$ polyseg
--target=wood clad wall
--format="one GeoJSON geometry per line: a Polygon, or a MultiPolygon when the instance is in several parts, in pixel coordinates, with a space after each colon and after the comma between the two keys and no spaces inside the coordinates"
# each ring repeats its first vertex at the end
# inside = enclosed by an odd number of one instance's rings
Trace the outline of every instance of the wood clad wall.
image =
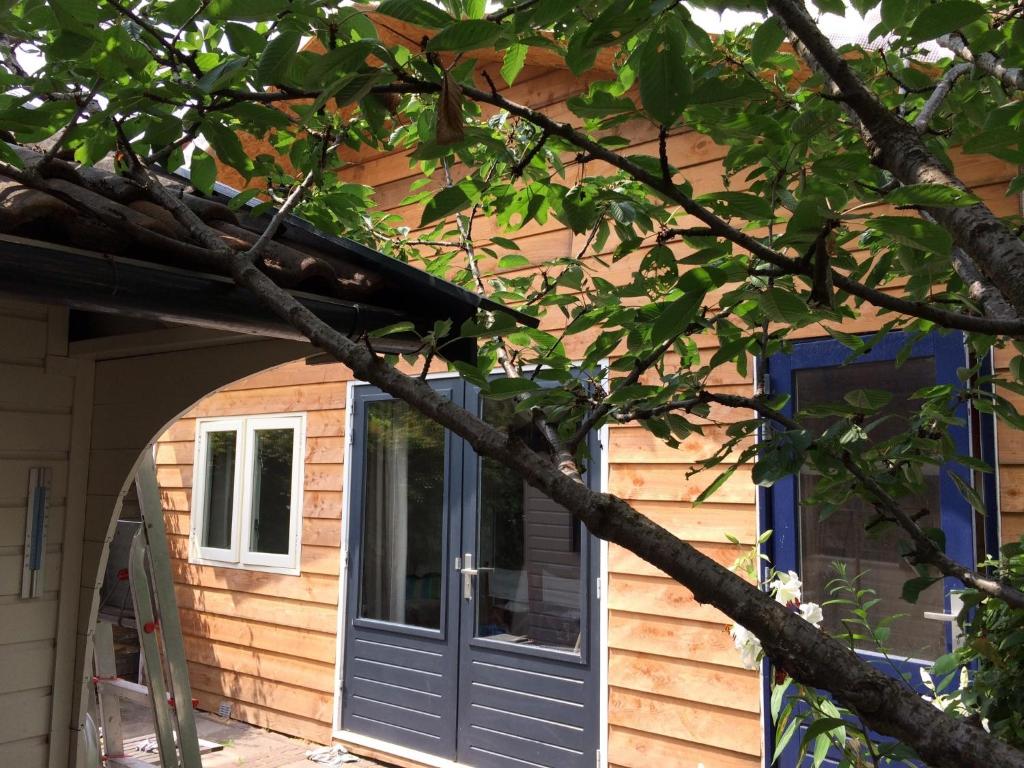
{"type": "Polygon", "coordinates": [[[335,669],[335,647],[340,559],[344,437],[345,374],[340,365],[307,366],[301,360],[242,380],[208,397],[173,425],[158,441],[156,456],[192,684],[201,708],[215,712],[222,701],[231,701],[235,718],[319,742],[330,740],[335,669]],[[272,574],[254,570],[188,564],[189,523],[196,419],[210,416],[271,414],[286,412],[307,414],[300,576],[272,574]]]}
{"type": "MultiPolygon", "coordinates": [[[[630,768],[664,765],[754,766],[760,763],[761,739],[757,675],[741,670],[724,615],[695,603],[689,592],[627,552],[611,547],[609,567],[609,763],[630,768]]],[[[718,430],[712,429],[673,452],[636,426],[613,428],[609,445],[610,490],[633,502],[638,508],[726,565],[740,553],[725,537],[732,534],[745,544],[754,543],[756,516],[748,470],[739,470],[720,492],[715,502],[696,510],[688,504],[715,476],[711,474],[686,479],[693,457],[711,454],[718,430]]],[[[414,227],[420,220],[420,207],[400,205],[418,171],[410,167],[407,152],[369,154],[343,172],[345,179],[375,186],[378,207],[402,216],[414,227]]],[[[574,119],[563,102],[587,84],[565,71],[528,67],[505,95],[567,120],[574,119]]],[[[685,171],[698,193],[720,188],[722,148],[695,133],[680,133],[669,140],[670,160],[685,171]]],[[[516,275],[556,258],[580,252],[584,240],[552,219],[546,226],[531,224],[514,237],[532,266],[508,272],[516,275]]],[[[654,151],[658,136],[653,128],[636,124],[618,129],[639,151],[654,151]]],[[[717,373],[712,386],[724,392],[749,393],[750,381],[733,371],[717,373]]],[[[640,257],[630,257],[614,265],[608,278],[625,283],[640,257]]],[[[473,229],[479,243],[499,233],[493,221],[478,219],[473,229]]],[[[592,336],[570,336],[570,354],[578,355],[592,336]]],[[[183,424],[179,435],[190,462],[191,427],[183,424]]],[[[553,313],[544,326],[548,330],[560,328],[560,313],[553,313]]],[[[227,666],[218,686],[225,688],[236,669],[227,666]]],[[[608,170],[590,162],[585,171],[597,174],[608,170]]],[[[256,722],[268,722],[271,715],[252,712],[256,722]]],[[[566,177],[571,180],[577,171],[570,167],[566,177]]],[[[484,262],[484,268],[495,272],[493,263],[484,262]]],[[[248,386],[263,387],[255,377],[248,386]]],[[[487,65],[497,80],[496,66],[487,65]]],[[[220,413],[210,401],[210,413],[220,413]]]]}
{"type": "Polygon", "coordinates": [[[37,304],[0,300],[0,714],[0,766],[47,766],[54,705],[54,679],[68,478],[75,379],[64,367],[47,365],[47,357],[67,355],[66,312],[37,304]],[[44,575],[44,593],[37,599],[20,598],[29,472],[32,467],[50,467],[52,475],[44,575]]]}
{"type": "MultiPolygon", "coordinates": [[[[717,768],[750,768],[761,764],[762,739],[758,675],[741,669],[724,614],[695,602],[690,592],[632,554],[613,546],[609,550],[609,646],[608,757],[611,766],[637,768],[705,765],[717,768]]],[[[263,576],[189,567],[179,558],[180,595],[193,639],[196,685],[207,709],[226,696],[240,702],[237,711],[243,719],[315,738],[327,727],[333,659],[333,606],[306,598],[308,579],[322,579],[329,604],[336,599],[336,577],[318,566],[288,587],[290,577],[273,577],[273,588],[263,576]],[[304,642],[316,642],[323,651],[303,654],[306,663],[288,671],[281,668],[293,635],[278,635],[277,625],[308,621],[304,642]],[[285,693],[297,707],[286,717],[269,694],[285,693]],[[237,612],[248,620],[244,628],[229,618],[237,612]],[[310,664],[322,675],[322,683],[312,681],[310,664]],[[201,632],[211,640],[200,654],[201,632]]],[[[609,489],[722,564],[730,564],[744,548],[728,542],[731,535],[746,547],[756,539],[757,517],[749,467],[740,468],[709,503],[695,509],[691,502],[715,477],[714,471],[687,477],[695,459],[712,454],[725,427],[718,425],[672,451],[638,426],[615,426],[609,431],[609,489]]],[[[371,152],[342,172],[346,179],[374,186],[379,207],[418,224],[420,208],[401,204],[418,172],[409,166],[408,153],[371,152]]],[[[181,539],[174,544],[183,559],[194,413],[160,441],[161,478],[167,486],[168,514],[181,539]]],[[[202,414],[247,413],[264,398],[292,393],[294,409],[306,410],[302,369],[291,366],[249,380],[203,403],[202,414]]],[[[698,193],[721,189],[723,149],[703,136],[683,131],[668,139],[669,158],[698,193]]],[[[528,67],[507,94],[511,99],[546,109],[553,116],[575,122],[563,101],[587,85],[564,71],[528,67]]],[[[519,275],[555,258],[580,253],[584,239],[551,220],[545,227],[533,223],[514,236],[532,266],[507,272],[519,275]]],[[[1016,201],[1003,195],[1014,168],[990,158],[958,157],[958,171],[1002,216],[1017,212],[1016,201]]],[[[1024,533],[1024,494],[1013,488],[1014,472],[1024,475],[1024,443],[1018,435],[1001,436],[1004,467],[1003,505],[1019,515],[1006,517],[1006,535],[1024,533]]],[[[330,520],[335,528],[317,543],[337,548],[342,469],[338,461],[314,459],[306,482],[313,475],[333,473],[329,511],[315,495],[317,512],[305,511],[308,520],[330,520]]],[[[750,394],[752,381],[732,368],[716,371],[709,387],[724,393],[750,394]]],[[[617,129],[637,151],[656,152],[657,135],[652,127],[633,123],[617,129]]],[[[638,254],[621,260],[602,273],[607,278],[624,284],[641,259],[638,254]]],[[[493,221],[477,220],[473,231],[479,243],[498,233],[493,221]]],[[[871,331],[879,322],[869,316],[845,327],[850,332],[871,331]]],[[[570,354],[579,357],[589,334],[569,337],[570,354]]],[[[711,418],[724,424],[743,415],[715,408],[711,418]]],[[[714,354],[714,339],[698,337],[705,359],[714,354]]],[[[344,394],[341,369],[324,368],[337,376],[336,398],[344,394]]],[[[557,330],[562,320],[555,311],[543,327],[557,330]]],[[[598,174],[608,170],[599,163],[589,163],[584,172],[598,174]]],[[[802,330],[801,336],[823,335],[818,327],[802,330]]],[[[335,413],[335,430],[343,423],[340,411],[335,413]]],[[[569,184],[578,171],[569,165],[569,184]]],[[[309,557],[303,544],[303,568],[309,557]]]]}
{"type": "MultiPolygon", "coordinates": [[[[997,449],[1000,468],[999,473],[999,506],[1001,514],[1000,523],[1001,540],[1005,543],[1019,540],[1024,534],[1024,432],[1011,429],[1001,423],[997,428],[997,449]]],[[[995,363],[997,371],[1005,374],[1012,359],[1019,352],[1012,348],[996,352],[995,363]]],[[[1012,401],[1020,412],[1024,412],[1024,397],[1003,390],[999,393],[1012,401]]]]}

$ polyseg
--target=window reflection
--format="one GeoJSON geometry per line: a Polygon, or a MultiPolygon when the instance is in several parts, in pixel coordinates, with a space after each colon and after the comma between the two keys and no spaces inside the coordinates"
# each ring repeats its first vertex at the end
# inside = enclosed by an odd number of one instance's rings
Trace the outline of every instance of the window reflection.
{"type": "MultiPolygon", "coordinates": [[[[800,503],[800,544],[804,599],[822,604],[825,618],[822,628],[831,633],[845,634],[841,619],[849,615],[849,606],[825,605],[833,597],[825,587],[836,575],[832,563],[845,563],[848,578],[864,573],[859,585],[875,589],[881,601],[868,612],[874,625],[886,614],[902,614],[893,624],[887,646],[894,655],[927,659],[936,658],[946,652],[945,625],[923,618],[923,611],[944,611],[944,598],[941,581],[922,592],[915,605],[901,601],[903,583],[917,575],[900,555],[901,535],[884,526],[865,531],[865,524],[875,516],[874,509],[860,498],[852,498],[823,521],[818,507],[800,503]]],[[[910,397],[916,390],[936,383],[933,358],[913,358],[897,368],[893,361],[801,370],[795,373],[796,406],[799,410],[815,405],[836,403],[854,389],[884,389],[894,396],[878,416],[891,416],[870,432],[872,442],[884,441],[902,432],[917,405],[910,397]]],[[[939,527],[940,486],[937,468],[925,476],[926,490],[918,497],[901,500],[915,516],[928,509],[932,516],[918,519],[923,527],[939,527]]],[[[820,477],[806,466],[799,475],[799,499],[811,496],[820,477]]],[[[833,419],[806,419],[807,425],[816,434],[826,429],[833,419]]],[[[857,641],[854,646],[876,651],[872,641],[857,641]]]]}
{"type": "Polygon", "coordinates": [[[252,474],[252,529],[250,539],[250,551],[273,554],[288,554],[290,549],[292,488],[295,430],[291,428],[255,430],[254,458],[252,474]]]}
{"type": "Polygon", "coordinates": [[[443,574],[445,447],[444,431],[441,426],[414,412],[404,402],[387,400],[367,403],[367,434],[364,479],[361,613],[363,617],[436,629],[440,627],[443,574]]]}
{"type": "Polygon", "coordinates": [[[232,527],[234,499],[237,435],[236,430],[208,431],[205,437],[207,441],[206,453],[205,478],[202,546],[211,548],[230,549],[232,545],[232,527]]]}
{"type": "MultiPolygon", "coordinates": [[[[478,558],[480,569],[477,592],[477,636],[515,643],[536,645],[565,650],[579,650],[581,618],[581,544],[580,527],[568,511],[522,481],[515,473],[489,459],[481,459],[478,558]]],[[[510,402],[484,400],[484,417],[489,423],[506,425],[511,421],[512,409],[510,402]]]]}

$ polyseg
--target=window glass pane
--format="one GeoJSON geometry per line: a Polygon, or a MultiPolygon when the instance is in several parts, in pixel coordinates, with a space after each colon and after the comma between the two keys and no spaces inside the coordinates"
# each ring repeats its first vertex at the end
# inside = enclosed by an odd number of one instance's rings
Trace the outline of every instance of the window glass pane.
{"type": "MultiPolygon", "coordinates": [[[[581,618],[581,528],[568,511],[525,483],[512,471],[489,459],[482,459],[481,466],[478,558],[479,562],[477,635],[510,642],[579,651],[581,618]]],[[[508,424],[513,410],[509,401],[484,400],[484,418],[492,424],[508,424]]]]}
{"type": "Polygon", "coordinates": [[[252,516],[249,548],[251,552],[271,554],[289,554],[291,535],[291,508],[295,430],[289,427],[278,429],[254,429],[252,484],[252,516]]]}
{"type": "Polygon", "coordinates": [[[236,456],[237,432],[232,430],[206,432],[205,437],[206,444],[204,474],[205,479],[204,496],[202,546],[211,548],[230,549],[232,545],[232,526],[236,456]]]}
{"type": "Polygon", "coordinates": [[[387,400],[368,402],[363,504],[361,617],[436,629],[440,628],[445,521],[445,434],[442,427],[410,409],[404,402],[387,400]]]}
{"type": "MultiPolygon", "coordinates": [[[[852,499],[822,521],[819,508],[801,503],[800,534],[804,599],[822,604],[831,598],[825,587],[836,575],[832,563],[845,562],[848,578],[865,573],[860,585],[875,589],[881,602],[868,612],[874,624],[886,614],[902,614],[893,624],[888,646],[895,655],[933,660],[946,652],[945,625],[923,618],[923,611],[944,611],[944,599],[941,582],[924,591],[914,606],[901,600],[902,583],[917,575],[900,555],[901,534],[884,525],[867,532],[864,525],[874,517],[873,507],[859,499],[852,499]]],[[[894,395],[882,414],[892,417],[870,432],[873,442],[887,439],[906,429],[906,417],[918,406],[910,397],[915,390],[935,384],[934,358],[913,358],[899,367],[892,361],[796,371],[795,378],[797,408],[839,401],[853,389],[885,389],[894,395]]],[[[940,502],[938,471],[932,469],[921,497],[902,499],[907,510],[916,514],[928,509],[932,516],[918,519],[923,527],[937,527],[940,502]]],[[[849,607],[825,606],[823,628],[832,633],[843,632],[841,619],[849,616],[849,607]]],[[[799,475],[800,499],[808,498],[820,478],[806,466],[799,475]]],[[[815,434],[829,426],[829,419],[808,419],[808,425],[815,434]]],[[[873,642],[855,642],[855,646],[875,650],[873,642]]]]}

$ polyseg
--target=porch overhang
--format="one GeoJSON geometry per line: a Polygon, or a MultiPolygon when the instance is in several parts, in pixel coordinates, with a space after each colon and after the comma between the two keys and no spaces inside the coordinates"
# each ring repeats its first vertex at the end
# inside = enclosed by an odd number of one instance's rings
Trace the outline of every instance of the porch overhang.
{"type": "MultiPolygon", "coordinates": [[[[5,235],[0,238],[0,295],[67,306],[75,309],[144,319],[167,324],[194,326],[288,340],[305,340],[301,333],[271,312],[255,295],[222,276],[161,265],[118,256],[92,252],[5,235]]],[[[333,328],[353,338],[404,320],[412,322],[419,329],[427,331],[428,319],[387,308],[355,303],[293,290],[288,292],[333,328]]],[[[374,347],[389,353],[415,353],[420,341],[412,334],[382,337],[374,347]]]]}

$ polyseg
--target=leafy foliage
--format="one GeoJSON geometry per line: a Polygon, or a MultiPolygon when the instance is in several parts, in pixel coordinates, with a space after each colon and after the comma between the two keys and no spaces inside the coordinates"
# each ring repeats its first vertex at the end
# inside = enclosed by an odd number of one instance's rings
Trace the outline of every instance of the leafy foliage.
{"type": "MultiPolygon", "coordinates": [[[[918,496],[930,476],[945,473],[979,515],[992,505],[967,477],[992,471],[977,459],[958,455],[948,430],[963,424],[965,404],[1009,430],[1024,429],[1015,401],[1024,393],[1024,331],[997,316],[961,263],[979,256],[956,246],[942,212],[979,213],[981,202],[1024,190],[1024,174],[975,194],[954,183],[901,183],[827,79],[784,42],[787,28],[762,0],[694,3],[701,8],[755,10],[766,17],[742,29],[710,35],[684,4],[654,0],[511,0],[493,10],[482,0],[384,0],[376,10],[311,0],[14,0],[0,21],[0,126],[17,144],[56,140],[60,154],[88,166],[109,156],[190,171],[194,189],[204,194],[230,173],[247,187],[234,205],[260,200],[257,213],[279,204],[308,176],[315,182],[296,210],[323,230],[344,235],[543,319],[540,330],[517,328],[501,313],[421,335],[422,351],[432,357],[455,332],[481,340],[480,363],[457,370],[522,413],[541,414],[584,470],[588,459],[580,433],[610,423],[638,423],[672,448],[681,447],[705,486],[693,503],[712,498],[752,461],[755,483],[768,487],[806,467],[821,477],[809,499],[826,516],[858,497],[877,515],[864,523],[893,532],[900,501],[918,496]],[[970,358],[953,382],[915,392],[913,414],[895,418],[876,389],[836,394],[835,403],[810,409],[734,384],[800,337],[831,335],[857,359],[902,333],[904,362],[916,341],[952,329],[963,330],[970,358]],[[561,110],[520,105],[503,87],[523,78],[533,55],[587,77],[561,110]],[[348,164],[360,155],[405,152],[412,182],[398,191],[353,182],[348,164]],[[555,254],[535,252],[528,238],[555,221],[572,231],[572,248],[555,254]],[[525,376],[491,384],[487,374],[502,361],[525,376]],[[991,374],[984,364],[995,351],[1008,366],[991,374]]],[[[853,0],[858,13],[880,9],[871,38],[887,40],[882,48],[844,47],[845,65],[885,115],[897,117],[920,155],[955,168],[980,154],[987,169],[1024,165],[1018,86],[981,60],[1017,68],[1024,59],[1024,19],[1012,2],[853,0]],[[948,46],[927,62],[925,44],[949,34],[975,53],[971,70],[945,83],[959,61],[948,46]]],[[[1000,695],[1002,660],[1016,654],[1020,610],[978,597],[976,704],[1004,738],[1020,744],[1012,695],[1000,695]]],[[[918,576],[903,591],[908,600],[940,577],[941,535],[900,526],[918,576]]],[[[843,727],[822,703],[812,753],[843,727]]],[[[1008,243],[1018,236],[1022,218],[1008,205],[999,208],[1008,243]]],[[[14,174],[22,160],[0,141],[1,169],[14,174]]],[[[845,13],[841,0],[818,0],[821,14],[845,13]]],[[[380,333],[412,333],[402,324],[380,333]]]]}

